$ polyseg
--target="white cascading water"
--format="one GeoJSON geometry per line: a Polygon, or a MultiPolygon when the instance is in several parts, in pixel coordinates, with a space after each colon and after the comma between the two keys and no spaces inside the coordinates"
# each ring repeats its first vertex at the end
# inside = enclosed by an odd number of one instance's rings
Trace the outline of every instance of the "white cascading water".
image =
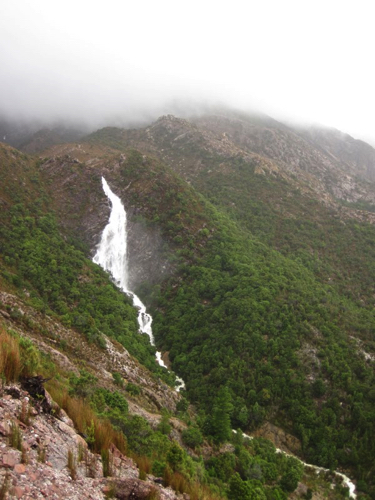
{"type": "MultiPolygon", "coordinates": [[[[140,332],[148,334],[151,344],[155,346],[152,330],[152,317],[146,312],[146,308],[138,296],[128,289],[127,237],[126,226],[127,221],[125,209],[119,197],[112,192],[103,176],[102,178],[103,190],[110,201],[112,206],[109,221],[103,231],[101,240],[93,260],[97,264],[110,273],[117,286],[125,293],[132,298],[133,304],[138,310],[138,321],[140,332]]],[[[156,358],[160,366],[167,367],[161,358],[161,353],[157,350],[156,358]]],[[[178,384],[176,388],[177,391],[185,387],[183,380],[176,376],[178,384]]]]}

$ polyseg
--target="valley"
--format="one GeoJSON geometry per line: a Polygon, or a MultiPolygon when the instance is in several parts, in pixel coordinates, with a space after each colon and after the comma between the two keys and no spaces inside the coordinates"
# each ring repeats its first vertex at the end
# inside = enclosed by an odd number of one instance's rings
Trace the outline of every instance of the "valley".
{"type": "MultiPolygon", "coordinates": [[[[375,372],[374,306],[375,298],[375,151],[365,143],[331,131],[295,129],[266,116],[220,110],[216,113],[182,119],[169,115],[138,129],[103,128],[72,143],[68,131],[56,141],[42,140],[43,151],[23,138],[23,149],[34,153],[33,157],[2,143],[0,147],[0,247],[2,332],[18,339],[22,356],[22,338],[30,339],[39,353],[37,366],[50,381],[45,386],[58,405],[69,413],[66,396],[84,400],[101,419],[126,438],[128,449],[142,479],[151,482],[151,473],[188,498],[270,499],[299,498],[344,498],[348,491],[330,471],[339,470],[355,481],[357,498],[374,498],[375,372]],[[127,214],[127,262],[116,275],[99,245],[116,198],[127,214]],[[273,428],[293,446],[284,450],[329,471],[319,476],[290,457],[278,454],[270,440],[273,428]],[[144,306],[152,317],[152,333],[156,347],[149,342],[150,332],[140,333],[137,317],[144,306]],[[181,378],[186,385],[179,393],[174,389],[181,378]],[[137,303],[119,290],[133,291],[137,303]],[[249,443],[240,431],[257,437],[249,443]],[[112,280],[95,262],[111,272],[112,280]],[[108,183],[104,194],[102,178],[108,183]]],[[[125,252],[119,240],[115,245],[120,261],[125,252]]],[[[103,453],[89,441],[91,452],[103,453]]],[[[87,438],[89,423],[80,428],[87,438]]]]}

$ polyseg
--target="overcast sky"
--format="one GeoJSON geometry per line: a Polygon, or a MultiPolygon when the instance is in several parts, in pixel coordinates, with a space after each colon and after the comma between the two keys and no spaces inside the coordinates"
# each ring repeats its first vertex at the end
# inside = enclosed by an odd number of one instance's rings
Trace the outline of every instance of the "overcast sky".
{"type": "Polygon", "coordinates": [[[0,7],[0,112],[30,118],[63,118],[88,120],[102,124],[116,120],[136,119],[167,112],[171,103],[178,101],[224,103],[244,109],[259,109],[277,118],[289,118],[336,127],[355,136],[375,139],[374,117],[375,113],[375,77],[374,60],[375,38],[373,1],[353,0],[249,0],[245,1],[177,0],[2,0],[0,7]]]}

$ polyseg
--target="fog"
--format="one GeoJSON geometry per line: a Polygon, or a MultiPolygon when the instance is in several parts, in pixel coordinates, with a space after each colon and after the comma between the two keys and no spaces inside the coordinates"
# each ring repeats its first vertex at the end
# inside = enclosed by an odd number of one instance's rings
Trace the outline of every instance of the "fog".
{"type": "Polygon", "coordinates": [[[161,114],[195,112],[202,106],[227,105],[245,110],[260,110],[276,118],[336,127],[357,137],[375,140],[375,131],[371,121],[375,111],[373,60],[374,39],[372,1],[307,1],[275,0],[222,2],[209,0],[182,2],[167,0],[130,2],[126,0],[88,1],[13,0],[2,3],[0,21],[0,117],[47,121],[63,121],[84,124],[93,128],[109,124],[137,124],[152,120],[161,114]]]}

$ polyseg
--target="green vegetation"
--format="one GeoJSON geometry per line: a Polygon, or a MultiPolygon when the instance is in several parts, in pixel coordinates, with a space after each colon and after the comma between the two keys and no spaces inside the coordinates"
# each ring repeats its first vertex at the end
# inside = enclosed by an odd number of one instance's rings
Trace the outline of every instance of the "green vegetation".
{"type": "MultiPolygon", "coordinates": [[[[206,462],[194,459],[169,438],[170,423],[166,414],[155,432],[142,417],[128,415],[123,389],[133,397],[139,396],[140,388],[130,383],[124,388],[115,373],[116,392],[97,387],[91,374],[82,370],[57,398],[92,444],[101,442],[100,422],[110,422],[115,431],[126,437],[128,449],[136,456],[143,475],[152,470],[180,491],[189,491],[195,481],[208,485],[214,493],[232,498],[284,499],[294,490],[303,472],[297,462],[278,454],[261,440],[235,442],[234,452],[219,453],[220,444],[232,438],[231,427],[252,431],[268,419],[299,438],[307,461],[333,469],[339,466],[354,472],[363,491],[370,496],[374,494],[375,416],[374,370],[362,352],[374,354],[375,233],[372,226],[353,221],[342,222],[336,213],[289,186],[285,181],[256,174],[254,166],[239,158],[225,159],[197,148],[192,155],[205,165],[192,178],[193,188],[157,161],[130,150],[111,180],[127,192],[127,203],[138,208],[137,218],[160,229],[174,274],[152,289],[145,283],[137,291],[151,307],[155,337],[159,348],[168,352],[173,368],[186,382],[186,397],[199,408],[199,416],[182,435],[184,444],[198,452],[205,435],[219,452],[206,462]],[[80,405],[85,403],[84,418],[80,423],[80,405]]],[[[117,339],[148,368],[167,378],[165,371],[157,367],[147,338],[137,333],[136,314],[126,298],[109,282],[108,277],[62,237],[55,219],[43,203],[17,194],[7,210],[1,213],[0,244],[3,282],[22,293],[25,288],[30,295],[29,303],[42,312],[47,312],[86,335],[90,340],[102,344],[102,332],[117,339]]],[[[120,133],[105,129],[112,146],[123,150],[120,133]]],[[[188,402],[184,398],[176,410],[186,416],[188,402]]],[[[112,157],[105,162],[110,169],[112,157]]]]}
{"type": "Polygon", "coordinates": [[[9,334],[0,324],[0,373],[2,378],[7,382],[18,381],[19,377],[32,375],[39,367],[39,356],[35,347],[29,339],[9,334]]]}
{"type": "MultiPolygon", "coordinates": [[[[364,342],[364,349],[373,352],[374,319],[372,311],[373,269],[373,228],[348,222],[340,234],[340,220],[329,218],[322,208],[318,215],[326,220],[324,229],[333,247],[327,254],[327,268],[314,266],[317,253],[312,252],[310,262],[297,246],[299,222],[295,218],[291,228],[280,233],[295,240],[288,251],[283,251],[283,240],[279,238],[277,252],[271,248],[273,242],[265,237],[276,222],[265,204],[235,191],[236,206],[244,202],[243,215],[236,217],[222,206],[229,202],[226,191],[215,194],[215,188],[228,187],[229,182],[219,181],[206,190],[216,207],[206,202],[164,170],[148,186],[142,185],[144,197],[137,200],[137,178],[144,179],[145,170],[155,163],[133,154],[129,169],[124,165],[122,175],[130,183],[136,171],[135,182],[127,193],[131,200],[147,207],[144,212],[151,221],[158,215],[157,222],[176,257],[177,275],[154,290],[140,290],[153,306],[154,330],[159,349],[168,351],[174,369],[186,380],[188,397],[203,409],[207,415],[203,430],[217,442],[226,441],[231,426],[249,430],[257,428],[268,418],[300,438],[306,460],[331,468],[339,466],[353,468],[365,481],[369,480],[375,449],[370,437],[374,431],[375,408],[372,396],[374,373],[364,356],[358,351],[355,337],[364,342]],[[341,243],[342,253],[336,253],[335,269],[343,271],[351,266],[345,259],[348,254],[347,246],[340,239],[354,228],[357,232],[354,259],[360,270],[363,281],[356,276],[344,286],[345,276],[331,283],[326,274],[333,270],[333,256],[341,243]],[[225,412],[215,411],[225,403],[215,403],[215,398],[225,385],[228,395],[225,412]],[[245,229],[245,224],[255,223],[254,210],[258,213],[258,232],[245,229]],[[168,191],[172,193],[167,207],[162,205],[168,191]],[[246,200],[251,200],[254,211],[250,211],[246,200]],[[139,170],[135,165],[138,157],[139,170]]],[[[305,233],[300,243],[322,248],[322,226],[300,225],[305,233]],[[315,238],[309,228],[320,227],[315,238]]],[[[267,193],[283,185],[263,178],[249,169],[254,191],[263,184],[267,193]]],[[[299,209],[298,203],[310,203],[297,195],[296,213],[299,209]]],[[[318,206],[316,201],[310,210],[315,211],[318,206]]],[[[243,186],[250,186],[244,177],[243,186]]]]}
{"type": "Polygon", "coordinates": [[[199,428],[200,427],[194,426],[190,426],[190,427],[182,432],[182,439],[184,443],[184,444],[191,448],[195,449],[199,447],[199,446],[203,444],[203,437],[202,433],[199,428]]]}
{"type": "Polygon", "coordinates": [[[222,159],[215,158],[211,160],[213,172],[209,175],[203,170],[195,183],[199,190],[207,196],[209,200],[222,210],[243,229],[263,242],[306,267],[321,283],[330,283],[338,292],[355,300],[364,302],[369,309],[374,308],[375,274],[375,233],[374,226],[349,219],[343,223],[338,212],[326,206],[279,178],[267,177],[255,173],[255,166],[237,158],[226,160],[230,167],[230,176],[216,167],[222,159]]]}
{"type": "Polygon", "coordinates": [[[334,287],[320,284],[302,264],[285,258],[253,239],[244,240],[228,222],[222,219],[226,225],[211,238],[206,248],[206,255],[194,265],[180,267],[180,288],[166,287],[154,311],[154,331],[160,347],[168,352],[174,368],[186,380],[189,398],[204,408],[209,416],[204,430],[220,443],[227,438],[230,426],[253,430],[269,417],[299,437],[307,459],[333,469],[339,463],[346,466],[370,468],[375,449],[369,437],[374,430],[374,403],[371,398],[374,375],[362,355],[353,351],[354,341],[347,337],[356,333],[368,338],[372,335],[373,319],[368,309],[360,307],[348,298],[339,296],[334,287]],[[223,401],[217,406],[214,396],[225,385],[230,395],[228,410],[217,413],[216,408],[226,408],[223,401]]]}
{"type": "MultiPolygon", "coordinates": [[[[299,461],[277,453],[273,445],[269,442],[261,438],[250,441],[244,438],[241,433],[231,435],[231,451],[220,451],[217,447],[211,458],[204,460],[200,457],[192,458],[178,443],[168,436],[166,426],[170,426],[167,413],[163,414],[158,428],[154,431],[143,417],[129,415],[127,402],[124,396],[126,392],[112,391],[99,386],[95,376],[86,370],[82,370],[79,376],[62,372],[49,358],[42,354],[33,346],[39,373],[50,379],[47,386],[54,399],[68,414],[73,421],[78,431],[84,436],[91,450],[101,455],[104,476],[110,476],[113,471],[112,455],[109,450],[111,443],[136,461],[140,471],[140,477],[146,478],[147,474],[152,473],[161,478],[164,485],[170,486],[180,493],[188,493],[194,500],[218,500],[222,498],[239,498],[240,492],[246,492],[247,498],[287,498],[288,493],[294,490],[303,473],[303,469],[299,461]]],[[[68,449],[67,466],[73,480],[77,477],[77,462],[84,460],[89,472],[90,464],[90,455],[79,446],[78,450],[68,449]]],[[[204,442],[198,422],[194,422],[183,434],[183,440],[188,442],[189,447],[198,449],[204,442]]],[[[12,445],[22,450],[22,439],[18,426],[14,425],[10,437],[12,445]]],[[[19,350],[19,356],[22,360],[22,338],[16,335],[12,335],[4,330],[4,333],[14,340],[14,348],[19,350]]],[[[46,449],[38,451],[39,460],[44,462],[46,449]]],[[[220,398],[228,399],[224,390],[220,398]]],[[[333,498],[344,498],[344,493],[333,498]]]]}
{"type": "MultiPolygon", "coordinates": [[[[65,326],[73,328],[85,334],[89,340],[105,347],[104,334],[117,340],[146,367],[170,383],[174,383],[174,377],[155,362],[155,349],[151,346],[147,335],[138,333],[137,314],[130,301],[124,294],[119,292],[106,273],[86,258],[82,252],[71,244],[61,235],[54,215],[46,210],[40,200],[48,198],[41,183],[39,183],[39,199],[33,198],[33,193],[26,192],[21,200],[16,187],[11,185],[13,194],[17,199],[17,203],[10,204],[9,209],[0,211],[0,234],[1,276],[9,286],[28,293],[30,305],[41,312],[57,316],[65,326]]],[[[35,166],[29,166],[30,171],[37,177],[38,172],[35,166]]],[[[18,318],[22,321],[22,315],[18,318]]]]}

